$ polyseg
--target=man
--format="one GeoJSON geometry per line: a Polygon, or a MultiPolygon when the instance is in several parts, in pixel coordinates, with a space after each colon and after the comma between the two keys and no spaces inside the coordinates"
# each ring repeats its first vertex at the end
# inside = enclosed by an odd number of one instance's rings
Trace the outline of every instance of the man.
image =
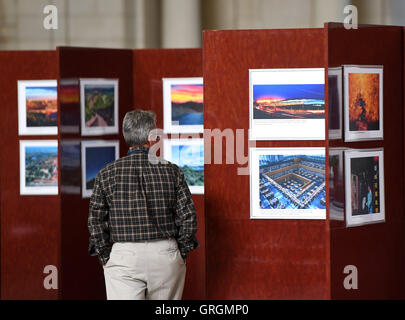
{"type": "Polygon", "coordinates": [[[195,210],[191,195],[182,172],[176,165],[148,154],[151,143],[150,133],[156,126],[156,115],[151,111],[135,110],[127,113],[123,121],[123,135],[129,147],[128,155],[109,164],[98,173],[90,202],[88,225],[90,233],[89,253],[97,256],[103,266],[107,293],[107,299],[181,299],[184,285],[186,268],[185,261],[189,252],[199,246],[195,237],[197,222],[195,210]]]}

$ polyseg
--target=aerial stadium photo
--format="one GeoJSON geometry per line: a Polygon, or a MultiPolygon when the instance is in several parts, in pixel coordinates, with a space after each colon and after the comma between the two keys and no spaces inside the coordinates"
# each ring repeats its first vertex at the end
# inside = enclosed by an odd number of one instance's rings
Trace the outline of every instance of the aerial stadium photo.
{"type": "Polygon", "coordinates": [[[253,119],[323,119],[325,114],[324,89],[324,84],[253,84],[253,119]]]}
{"type": "Polygon", "coordinates": [[[263,209],[325,209],[325,157],[322,155],[259,155],[260,179],[260,207],[263,209]]]}

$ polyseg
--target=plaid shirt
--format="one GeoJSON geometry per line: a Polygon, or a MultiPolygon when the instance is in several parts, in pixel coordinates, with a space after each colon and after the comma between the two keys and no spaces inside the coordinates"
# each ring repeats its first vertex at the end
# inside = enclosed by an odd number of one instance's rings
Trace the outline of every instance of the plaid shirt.
{"type": "Polygon", "coordinates": [[[192,197],[182,171],[174,164],[148,154],[148,148],[139,148],[129,151],[128,155],[109,164],[98,173],[90,201],[88,223],[90,235],[89,255],[97,255],[102,265],[108,262],[112,242],[131,242],[172,238],[176,238],[182,258],[187,258],[188,252],[198,247],[198,243],[195,237],[197,223],[197,219],[192,197]]]}

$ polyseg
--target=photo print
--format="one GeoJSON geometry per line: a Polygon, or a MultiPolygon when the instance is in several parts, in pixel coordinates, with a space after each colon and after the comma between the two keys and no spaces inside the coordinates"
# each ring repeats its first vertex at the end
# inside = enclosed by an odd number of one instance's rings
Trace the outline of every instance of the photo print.
{"type": "Polygon", "coordinates": [[[76,134],[80,133],[80,113],[77,112],[77,107],[80,103],[80,80],[76,78],[73,79],[69,78],[64,78],[59,80],[59,105],[64,111],[60,113],[60,118],[59,129],[61,133],[69,133],[76,134]]]}
{"type": "Polygon", "coordinates": [[[20,195],[58,195],[58,144],[57,140],[20,140],[20,195]]]}
{"type": "Polygon", "coordinates": [[[204,194],[204,139],[166,139],[164,142],[164,159],[176,164],[183,172],[187,183],[192,194],[204,194]]]}
{"type": "Polygon", "coordinates": [[[104,141],[104,140],[88,140],[82,141],[81,146],[82,175],[82,197],[85,198],[91,197],[92,192],[94,187],[95,180],[98,172],[108,164],[118,159],[119,157],[119,141],[113,140],[104,141]]]}
{"type": "Polygon", "coordinates": [[[372,140],[378,140],[383,138],[383,66],[344,66],[344,88],[345,132],[345,141],[372,140]]]}
{"type": "Polygon", "coordinates": [[[344,221],[344,203],[345,199],[344,186],[344,148],[329,148],[329,210],[330,220],[344,221]]]}
{"type": "Polygon", "coordinates": [[[118,79],[80,79],[80,93],[81,115],[81,132],[83,136],[97,135],[118,134],[118,79]]]}
{"type": "Polygon", "coordinates": [[[203,133],[203,80],[200,76],[195,78],[163,78],[163,97],[164,131],[166,133],[203,133]]]}
{"type": "Polygon", "coordinates": [[[325,140],[325,75],[323,67],[313,69],[249,69],[249,101],[250,131],[249,136],[250,140],[325,140]]]}
{"type": "Polygon", "coordinates": [[[346,226],[356,226],[371,223],[381,222],[385,221],[384,183],[384,174],[383,153],[382,149],[371,150],[371,149],[364,150],[345,150],[345,186],[346,218],[346,226]]]}
{"type": "Polygon", "coordinates": [[[60,145],[60,164],[61,174],[65,178],[61,180],[60,188],[61,194],[76,194],[80,195],[81,177],[81,147],[79,139],[62,139],[60,145]]]}
{"type": "Polygon", "coordinates": [[[250,148],[249,163],[251,172],[250,177],[250,219],[326,219],[325,176],[325,148],[250,148]]]}
{"type": "Polygon", "coordinates": [[[18,90],[18,103],[19,135],[56,135],[58,132],[57,115],[58,117],[57,104],[57,80],[34,80],[24,81],[26,80],[17,82],[18,90]]]}
{"type": "Polygon", "coordinates": [[[328,114],[329,140],[342,139],[342,114],[343,110],[342,108],[343,104],[342,79],[342,67],[337,67],[335,68],[328,68],[328,105],[329,109],[328,114]]]}

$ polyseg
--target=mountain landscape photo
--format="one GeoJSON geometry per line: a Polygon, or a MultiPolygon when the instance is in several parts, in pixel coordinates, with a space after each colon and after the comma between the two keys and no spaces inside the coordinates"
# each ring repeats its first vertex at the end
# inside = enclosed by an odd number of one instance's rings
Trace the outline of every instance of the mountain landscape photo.
{"type": "Polygon", "coordinates": [[[178,165],[182,170],[184,174],[186,181],[189,186],[204,186],[204,149],[203,144],[197,144],[195,145],[176,145],[172,146],[172,161],[178,165]]]}
{"type": "Polygon", "coordinates": [[[114,126],[114,101],[115,97],[114,95],[115,91],[114,89],[114,85],[102,85],[98,84],[96,85],[85,85],[85,123],[86,127],[99,127],[114,126]]]}
{"type": "Polygon", "coordinates": [[[172,121],[178,125],[203,125],[203,84],[189,84],[187,85],[172,85],[171,88],[172,116],[172,121]]]}
{"type": "Polygon", "coordinates": [[[26,87],[26,123],[27,127],[44,127],[57,126],[57,88],[49,86],[50,87],[26,87]]]}

